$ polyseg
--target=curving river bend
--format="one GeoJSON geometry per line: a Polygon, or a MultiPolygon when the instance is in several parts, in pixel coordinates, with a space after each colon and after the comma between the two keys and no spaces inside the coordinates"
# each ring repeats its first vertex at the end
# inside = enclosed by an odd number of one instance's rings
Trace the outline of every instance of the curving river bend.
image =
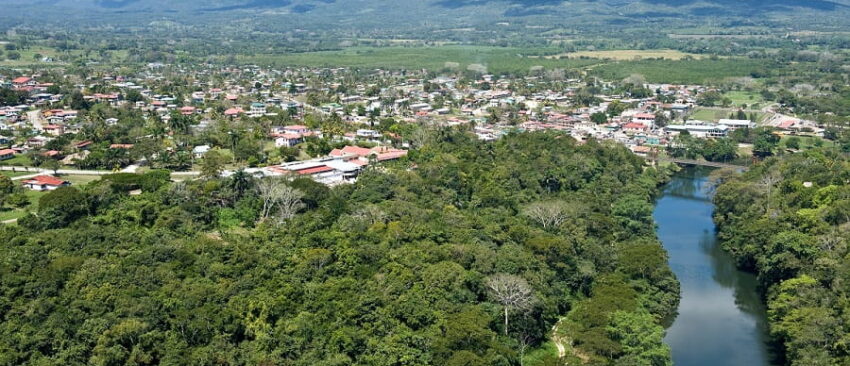
{"type": "Polygon", "coordinates": [[[667,185],[656,206],[654,216],[658,226],[658,235],[669,254],[670,265],[681,283],[681,301],[677,316],[667,331],[665,341],[672,349],[674,366],[723,366],[727,365],[758,366],[774,365],[773,356],[767,345],[767,326],[765,309],[756,289],[757,283],[754,275],[740,271],[736,267],[732,258],[720,248],[715,235],[715,226],[712,219],[713,205],[706,192],[708,169],[688,168],[678,173],[667,185]]]}

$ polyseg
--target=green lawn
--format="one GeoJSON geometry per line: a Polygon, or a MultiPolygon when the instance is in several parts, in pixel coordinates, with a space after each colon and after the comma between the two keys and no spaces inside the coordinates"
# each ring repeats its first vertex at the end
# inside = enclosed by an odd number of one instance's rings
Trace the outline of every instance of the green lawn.
{"type": "Polygon", "coordinates": [[[80,187],[84,186],[89,183],[101,179],[101,176],[89,175],[63,175],[58,177],[69,182],[76,187],[80,187]]]}
{"type": "MultiPolygon", "coordinates": [[[[734,113],[738,110],[734,108],[724,109],[713,109],[701,108],[697,107],[691,115],[689,119],[696,120],[712,122],[716,122],[721,119],[728,119],[732,113],[734,113]]],[[[760,122],[764,120],[767,114],[760,112],[756,112],[756,120],[760,122]]],[[[749,113],[746,114],[749,116],[749,113]]]]}
{"type": "Polygon", "coordinates": [[[18,219],[24,216],[29,212],[37,210],[39,198],[46,194],[46,192],[42,192],[27,190],[24,192],[30,201],[30,205],[28,207],[21,209],[10,209],[8,208],[0,209],[0,221],[5,221],[14,219],[18,219]]]}
{"type": "Polygon", "coordinates": [[[728,98],[732,101],[732,105],[738,107],[745,105],[749,108],[757,108],[765,102],[759,93],[754,92],[742,91],[731,91],[723,95],[728,98]]]}
{"type": "Polygon", "coordinates": [[[729,117],[730,112],[722,110],[716,110],[697,108],[694,112],[690,117],[690,119],[704,121],[712,121],[716,122],[717,120],[729,117]]]}
{"type": "Polygon", "coordinates": [[[0,171],[0,175],[6,176],[10,178],[31,174],[33,174],[32,172],[16,171],[15,172],[11,171],[0,171]]]}
{"type": "Polygon", "coordinates": [[[19,154],[11,159],[0,161],[0,165],[11,166],[32,166],[32,161],[25,154],[19,154]]]}
{"type": "Polygon", "coordinates": [[[26,215],[28,211],[17,209],[7,209],[3,208],[5,209],[0,209],[0,222],[16,219],[18,219],[26,215]]]}

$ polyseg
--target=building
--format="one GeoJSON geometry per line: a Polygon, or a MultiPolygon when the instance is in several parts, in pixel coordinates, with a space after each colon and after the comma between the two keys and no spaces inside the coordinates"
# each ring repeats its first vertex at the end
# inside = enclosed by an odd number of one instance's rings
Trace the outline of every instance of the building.
{"type": "Polygon", "coordinates": [[[0,161],[14,158],[15,154],[16,154],[15,150],[11,149],[4,149],[0,150],[0,161]]]}
{"type": "Polygon", "coordinates": [[[282,134],[278,134],[274,135],[275,139],[275,147],[293,147],[303,142],[303,135],[299,133],[286,133],[282,134]]]}
{"type": "Polygon", "coordinates": [[[212,148],[208,145],[200,145],[194,147],[192,152],[194,157],[197,159],[203,158],[211,149],[212,148]]]}
{"type": "Polygon", "coordinates": [[[289,163],[269,168],[273,174],[279,174],[310,178],[317,182],[328,185],[334,185],[355,180],[362,168],[361,164],[346,162],[341,160],[324,158],[309,161],[289,163]]]}
{"type": "Polygon", "coordinates": [[[749,128],[751,129],[756,127],[756,124],[751,121],[747,120],[719,119],[718,124],[727,126],[732,131],[741,128],[749,128]]]}
{"type": "Polygon", "coordinates": [[[250,110],[249,114],[253,117],[257,117],[264,116],[267,112],[266,105],[263,103],[256,102],[251,104],[250,110]]]}
{"type": "Polygon", "coordinates": [[[23,186],[29,189],[37,191],[48,191],[55,190],[62,187],[70,186],[70,183],[52,176],[43,175],[22,181],[23,186]]]}
{"type": "Polygon", "coordinates": [[[650,128],[646,125],[641,123],[637,123],[631,122],[633,123],[628,123],[624,125],[623,126],[623,131],[628,134],[637,133],[643,133],[647,132],[650,128]]]}
{"type": "Polygon", "coordinates": [[[679,133],[686,131],[695,137],[706,138],[719,138],[726,137],[730,129],[727,125],[713,124],[691,123],[689,120],[689,123],[682,125],[668,125],[665,129],[670,132],[679,133]]]}

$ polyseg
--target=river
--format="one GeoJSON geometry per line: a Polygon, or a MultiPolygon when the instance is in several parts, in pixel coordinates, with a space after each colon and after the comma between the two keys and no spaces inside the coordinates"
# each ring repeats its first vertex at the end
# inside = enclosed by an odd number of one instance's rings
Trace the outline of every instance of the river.
{"type": "Polygon", "coordinates": [[[658,226],[658,235],[669,254],[670,266],[681,283],[681,300],[677,316],[667,331],[665,342],[671,347],[674,365],[679,366],[765,366],[774,365],[767,343],[767,328],[765,308],[756,290],[757,283],[754,275],[740,271],[736,267],[732,258],[719,247],[715,234],[715,226],[712,219],[713,205],[706,191],[708,169],[687,168],[678,173],[665,188],[664,193],[657,203],[654,216],[658,226]]]}

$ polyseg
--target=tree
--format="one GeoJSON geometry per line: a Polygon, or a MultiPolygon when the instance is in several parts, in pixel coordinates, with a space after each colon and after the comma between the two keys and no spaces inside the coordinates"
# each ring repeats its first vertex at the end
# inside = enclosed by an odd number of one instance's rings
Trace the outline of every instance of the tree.
{"type": "Polygon", "coordinates": [[[274,177],[269,177],[259,181],[257,185],[258,192],[263,202],[260,218],[264,221],[274,216],[277,210],[277,221],[281,223],[293,217],[303,206],[303,193],[291,187],[286,179],[274,177]]]}
{"type": "Polygon", "coordinates": [[[30,201],[26,194],[21,192],[17,193],[14,193],[8,196],[6,200],[6,203],[16,208],[22,209],[30,205],[30,201]]]}
{"type": "Polygon", "coordinates": [[[697,104],[701,106],[713,106],[722,99],[722,95],[716,91],[707,91],[697,96],[697,104]]]}
{"type": "Polygon", "coordinates": [[[778,136],[774,135],[770,129],[759,129],[756,133],[753,150],[755,154],[762,156],[767,156],[771,155],[781,139],[778,136]]]}
{"type": "Polygon", "coordinates": [[[223,170],[226,163],[226,157],[216,150],[209,150],[204,156],[201,166],[201,176],[209,178],[214,178],[219,176],[223,170]]]}
{"type": "Polygon", "coordinates": [[[614,313],[610,324],[607,328],[607,332],[612,339],[620,343],[624,356],[621,358],[632,358],[637,365],[656,366],[672,366],[671,350],[663,341],[664,331],[662,327],[656,323],[652,315],[646,312],[631,312],[619,311],[614,313]]]}
{"type": "Polygon", "coordinates": [[[53,175],[56,175],[61,165],[58,161],[52,158],[48,158],[44,160],[39,165],[40,168],[51,171],[53,175]]]}
{"type": "Polygon", "coordinates": [[[796,136],[791,136],[793,137],[788,138],[785,143],[786,147],[790,149],[799,150],[801,146],[801,140],[800,138],[796,136]]]}
{"type": "Polygon", "coordinates": [[[39,221],[45,228],[59,228],[63,227],[85,215],[88,211],[86,196],[83,192],[74,187],[62,187],[48,193],[39,199],[38,214],[39,221]]]}
{"type": "Polygon", "coordinates": [[[74,90],[71,94],[69,98],[69,105],[72,109],[81,110],[88,110],[90,106],[89,102],[85,100],[83,94],[78,90],[74,90]]]}
{"type": "Polygon", "coordinates": [[[591,121],[597,124],[602,124],[607,123],[608,119],[608,117],[606,113],[602,112],[595,112],[590,117],[591,121]]]}
{"type": "Polygon", "coordinates": [[[523,214],[538,222],[544,229],[561,226],[560,225],[565,221],[570,218],[570,215],[574,213],[570,205],[562,201],[547,201],[543,202],[537,202],[529,205],[523,210],[523,214]]]}
{"type": "Polygon", "coordinates": [[[655,113],[655,125],[658,127],[663,127],[667,126],[670,120],[670,119],[667,115],[667,114],[662,111],[658,111],[660,112],[655,113]]]}
{"type": "Polygon", "coordinates": [[[507,336],[509,325],[509,311],[521,311],[530,309],[533,305],[535,300],[532,289],[524,278],[507,274],[497,274],[490,277],[484,282],[489,292],[490,297],[504,307],[504,331],[507,336]]]}

